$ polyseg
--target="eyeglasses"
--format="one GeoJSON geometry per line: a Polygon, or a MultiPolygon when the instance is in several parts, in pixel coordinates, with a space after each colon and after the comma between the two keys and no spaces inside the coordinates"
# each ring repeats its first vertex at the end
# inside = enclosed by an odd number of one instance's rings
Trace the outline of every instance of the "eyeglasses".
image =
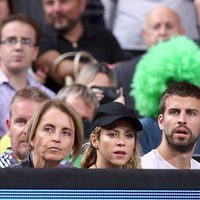
{"type": "Polygon", "coordinates": [[[0,42],[2,43],[0,44],[10,45],[8,46],[13,46],[17,44],[19,41],[20,43],[20,44],[24,46],[31,47],[35,46],[35,45],[31,39],[29,38],[23,37],[19,40],[15,37],[9,37],[4,40],[0,42]]]}

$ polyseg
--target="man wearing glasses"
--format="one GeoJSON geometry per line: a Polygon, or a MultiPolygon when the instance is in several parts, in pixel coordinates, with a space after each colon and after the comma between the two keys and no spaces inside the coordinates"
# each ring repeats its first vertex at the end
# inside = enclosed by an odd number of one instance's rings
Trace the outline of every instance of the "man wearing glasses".
{"type": "Polygon", "coordinates": [[[39,34],[39,30],[36,24],[30,19],[24,16],[20,15],[11,15],[3,21],[2,25],[0,29],[0,108],[0,138],[5,134],[6,130],[5,122],[9,115],[9,105],[12,98],[16,91],[25,87],[29,85],[31,86],[35,86],[45,91],[49,96],[54,97],[54,93],[37,82],[29,70],[33,62],[36,58],[39,50],[37,44],[38,46],[39,34]]]}

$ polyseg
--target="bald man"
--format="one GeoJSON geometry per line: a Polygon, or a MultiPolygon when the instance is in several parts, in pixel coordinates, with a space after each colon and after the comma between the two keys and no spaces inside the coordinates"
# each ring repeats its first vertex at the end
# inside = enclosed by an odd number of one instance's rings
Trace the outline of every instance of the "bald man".
{"type": "Polygon", "coordinates": [[[123,50],[125,51],[127,58],[131,59],[135,56],[140,55],[148,48],[146,45],[141,33],[141,30],[147,14],[153,9],[158,6],[163,5],[167,6],[175,10],[181,18],[181,22],[185,30],[187,36],[192,39],[198,41],[199,39],[198,22],[197,13],[195,9],[195,2],[200,0],[176,0],[178,1],[170,0],[157,0],[159,1],[153,0],[126,0],[126,3],[124,3],[124,0],[117,0],[117,4],[116,7],[111,8],[110,13],[114,12],[115,16],[113,26],[113,30],[112,28],[114,34],[117,38],[123,50]]]}
{"type": "Polygon", "coordinates": [[[147,14],[145,22],[143,27],[142,34],[144,39],[147,46],[150,47],[154,45],[160,41],[167,40],[172,36],[175,35],[181,35],[185,34],[184,28],[183,27],[181,23],[180,17],[178,15],[174,10],[169,8],[165,6],[159,6],[154,9],[147,14]]]}

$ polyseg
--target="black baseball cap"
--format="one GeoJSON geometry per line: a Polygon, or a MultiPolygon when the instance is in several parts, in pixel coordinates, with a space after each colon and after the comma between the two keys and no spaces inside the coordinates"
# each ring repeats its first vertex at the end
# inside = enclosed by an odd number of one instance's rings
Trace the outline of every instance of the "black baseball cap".
{"type": "Polygon", "coordinates": [[[134,128],[138,131],[142,130],[143,128],[141,123],[137,118],[135,113],[133,109],[129,108],[126,106],[118,102],[112,102],[110,103],[104,104],[99,106],[96,111],[93,119],[91,123],[90,130],[91,132],[98,126],[102,127],[105,126],[109,125],[116,121],[120,119],[128,119],[132,124],[134,128]]]}

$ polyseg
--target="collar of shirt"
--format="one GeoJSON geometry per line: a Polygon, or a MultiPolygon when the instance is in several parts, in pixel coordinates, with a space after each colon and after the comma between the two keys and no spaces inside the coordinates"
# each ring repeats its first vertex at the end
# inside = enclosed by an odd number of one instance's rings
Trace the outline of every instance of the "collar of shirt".
{"type": "MultiPolygon", "coordinates": [[[[8,78],[2,70],[0,67],[0,84],[6,83],[7,84],[14,88],[12,84],[10,82],[8,78]]],[[[27,82],[28,80],[28,85],[35,85],[39,84],[33,75],[29,72],[28,71],[27,82]]]]}

